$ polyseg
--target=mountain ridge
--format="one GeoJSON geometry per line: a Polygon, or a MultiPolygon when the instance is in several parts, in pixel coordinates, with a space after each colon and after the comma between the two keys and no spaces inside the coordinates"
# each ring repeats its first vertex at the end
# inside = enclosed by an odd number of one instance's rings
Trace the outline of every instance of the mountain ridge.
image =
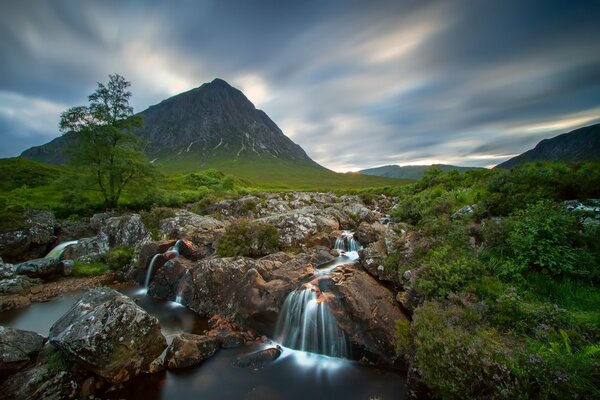
{"type": "Polygon", "coordinates": [[[452,170],[457,170],[460,172],[464,172],[470,170],[483,169],[480,167],[465,167],[442,164],[422,165],[412,165],[402,166],[391,164],[392,165],[387,165],[360,170],[359,173],[366,175],[400,179],[412,179],[416,180],[421,178],[427,169],[434,167],[439,167],[445,172],[452,170]]]}
{"type": "Polygon", "coordinates": [[[543,161],[558,162],[575,162],[600,161],[600,123],[576,129],[538,142],[534,148],[529,150],[502,163],[498,164],[495,168],[510,168],[530,162],[543,161]]]}

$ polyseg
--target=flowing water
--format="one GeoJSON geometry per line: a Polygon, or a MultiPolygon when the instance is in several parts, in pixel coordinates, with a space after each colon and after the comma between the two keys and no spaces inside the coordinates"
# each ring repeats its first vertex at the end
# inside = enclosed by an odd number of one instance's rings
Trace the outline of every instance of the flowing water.
{"type": "Polygon", "coordinates": [[[68,247],[76,244],[79,242],[76,240],[72,241],[69,241],[61,243],[54,247],[45,257],[46,258],[54,258],[60,260],[61,257],[64,252],[67,248],[68,247]]]}
{"type": "MultiPolygon", "coordinates": [[[[347,355],[347,344],[342,332],[338,327],[323,298],[324,294],[309,283],[292,292],[286,301],[281,313],[288,316],[280,321],[283,334],[282,354],[277,360],[261,369],[240,368],[233,365],[237,357],[272,346],[277,343],[262,344],[250,343],[235,349],[222,349],[199,366],[191,369],[140,375],[126,384],[123,389],[109,394],[107,398],[141,400],[155,400],[238,399],[291,400],[322,399],[406,399],[405,374],[397,370],[375,367],[341,358],[347,355]]],[[[201,334],[208,329],[207,321],[176,302],[156,300],[148,296],[139,296],[140,288],[135,285],[115,288],[135,300],[137,304],[159,319],[164,334],[170,339],[170,335],[181,332],[201,334]]],[[[0,313],[0,325],[35,331],[47,337],[51,325],[70,309],[83,293],[72,293],[46,303],[35,303],[25,308],[0,313]]],[[[339,265],[356,262],[358,255],[350,241],[346,239],[342,255],[319,269],[319,275],[328,274],[339,265]]],[[[180,299],[183,288],[177,292],[180,299]]]]}
{"type": "Polygon", "coordinates": [[[163,253],[158,253],[154,255],[149,264],[147,270],[144,285],[145,292],[138,292],[141,293],[146,293],[152,280],[156,263],[161,256],[170,255],[167,259],[173,258],[179,255],[180,250],[181,240],[177,240],[177,242],[166,251],[163,253]]]}

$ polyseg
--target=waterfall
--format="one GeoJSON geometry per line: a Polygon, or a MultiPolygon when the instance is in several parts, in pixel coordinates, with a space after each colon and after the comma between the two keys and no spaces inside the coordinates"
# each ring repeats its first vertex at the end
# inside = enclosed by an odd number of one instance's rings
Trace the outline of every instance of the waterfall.
{"type": "Polygon", "coordinates": [[[277,325],[277,337],[281,344],[294,349],[336,357],[348,357],[348,351],[344,332],[339,328],[334,317],[330,311],[324,296],[318,296],[316,290],[310,286],[293,291],[285,300],[277,325]]]}
{"type": "Polygon", "coordinates": [[[54,258],[60,260],[65,250],[70,246],[74,245],[78,243],[78,239],[73,241],[69,241],[61,243],[54,247],[45,257],[46,258],[54,258]]]}
{"type": "Polygon", "coordinates": [[[354,232],[344,231],[336,240],[334,247],[335,250],[339,250],[345,252],[357,252],[360,250],[360,246],[354,238],[354,232]]]}
{"type": "Polygon", "coordinates": [[[169,260],[175,257],[179,256],[180,246],[182,239],[176,241],[174,245],[168,248],[168,250],[163,253],[158,253],[154,255],[148,267],[144,284],[145,289],[148,290],[152,278],[155,265],[159,257],[163,255],[169,260]]]}
{"type": "Polygon", "coordinates": [[[183,294],[187,287],[187,279],[189,275],[189,270],[186,270],[184,274],[180,279],[177,289],[177,291],[175,299],[175,303],[181,304],[182,306],[183,298],[183,294]]]}

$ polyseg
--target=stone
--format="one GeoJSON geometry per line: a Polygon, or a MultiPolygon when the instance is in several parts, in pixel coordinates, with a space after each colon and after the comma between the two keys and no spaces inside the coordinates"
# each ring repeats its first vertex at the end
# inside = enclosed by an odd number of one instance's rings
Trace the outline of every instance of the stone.
{"type": "Polygon", "coordinates": [[[25,213],[21,227],[0,233],[0,255],[5,261],[13,263],[45,256],[56,240],[55,232],[58,225],[53,213],[45,211],[34,211],[32,210],[25,213]]]}
{"type": "Polygon", "coordinates": [[[197,335],[186,333],[181,333],[174,336],[171,344],[167,349],[164,362],[166,367],[171,370],[176,369],[193,367],[198,365],[205,360],[213,356],[219,347],[219,339],[205,335],[197,335]]]}
{"type": "Polygon", "coordinates": [[[6,327],[0,326],[0,376],[10,375],[22,369],[32,361],[42,349],[46,339],[42,336],[34,332],[6,327]]]}
{"type": "Polygon", "coordinates": [[[0,280],[0,294],[24,294],[30,291],[30,289],[39,283],[40,281],[39,279],[31,278],[21,275],[17,275],[12,278],[7,278],[0,280]]]}
{"type": "Polygon", "coordinates": [[[63,271],[62,274],[64,276],[68,276],[72,275],[73,270],[75,266],[75,262],[72,260],[62,260],[63,271]]]}
{"type": "Polygon", "coordinates": [[[190,239],[195,245],[206,247],[211,250],[211,255],[217,247],[218,241],[222,236],[225,230],[226,224],[209,216],[201,216],[185,210],[178,210],[175,217],[162,220],[159,228],[160,234],[163,238],[176,239],[190,239]]]}
{"type": "Polygon", "coordinates": [[[132,247],[139,245],[152,240],[152,236],[148,230],[144,225],[139,214],[133,213],[120,216],[107,218],[100,226],[98,236],[99,249],[101,254],[108,252],[112,248],[121,246],[132,247]]]}
{"type": "Polygon", "coordinates": [[[68,358],[82,367],[114,383],[122,382],[148,368],[150,363],[160,355],[166,346],[166,339],[162,334],[158,320],[144,311],[129,298],[110,288],[102,287],[89,290],[77,303],[51,327],[49,341],[68,358]]]}
{"type": "Polygon", "coordinates": [[[98,260],[104,254],[98,238],[95,236],[93,237],[87,237],[79,239],[77,243],[71,246],[68,246],[64,251],[61,258],[64,260],[70,259],[71,260],[80,260],[84,262],[90,262],[98,260]]]}
{"type": "Polygon", "coordinates": [[[240,367],[257,369],[262,368],[269,363],[273,362],[281,355],[282,351],[280,346],[269,348],[246,355],[242,356],[238,358],[234,361],[234,365],[240,367]]]}
{"type": "Polygon", "coordinates": [[[43,258],[31,260],[15,265],[15,272],[20,275],[24,275],[33,278],[49,279],[62,276],[64,272],[64,269],[62,261],[52,258],[43,258]]]}

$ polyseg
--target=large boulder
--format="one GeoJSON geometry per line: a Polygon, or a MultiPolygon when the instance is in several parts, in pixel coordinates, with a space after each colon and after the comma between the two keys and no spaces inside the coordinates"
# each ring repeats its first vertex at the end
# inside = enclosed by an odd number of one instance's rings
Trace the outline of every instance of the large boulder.
{"type": "Polygon", "coordinates": [[[192,275],[190,271],[193,267],[192,262],[182,257],[177,257],[167,261],[162,259],[162,256],[159,256],[162,260],[155,265],[155,272],[148,289],[148,295],[158,299],[169,300],[174,300],[178,295],[181,296],[181,302],[185,304],[193,297],[193,282],[192,275]]]}
{"type": "MultiPolygon", "coordinates": [[[[130,267],[126,275],[128,279],[138,282],[140,284],[144,284],[151,260],[158,254],[163,254],[177,242],[174,240],[164,240],[160,241],[153,241],[147,242],[141,245],[134,254],[130,267]]],[[[160,266],[167,261],[166,258],[160,260],[160,266]]],[[[156,267],[153,273],[155,274],[158,269],[156,267]]]]}
{"type": "Polygon", "coordinates": [[[31,260],[15,265],[15,272],[19,275],[24,275],[32,278],[49,279],[65,275],[65,268],[63,262],[55,258],[43,258],[31,260]]]}
{"type": "Polygon", "coordinates": [[[127,214],[120,216],[106,218],[101,225],[97,236],[100,252],[105,253],[111,249],[118,246],[133,247],[152,240],[152,236],[143,223],[139,214],[127,214]]]}
{"type": "Polygon", "coordinates": [[[67,247],[64,251],[61,258],[64,259],[80,260],[84,262],[89,262],[97,260],[104,254],[104,249],[100,247],[102,246],[97,236],[80,238],[76,244],[67,247]]]}
{"type": "Polygon", "coordinates": [[[393,365],[400,362],[394,350],[395,322],[400,319],[406,319],[397,302],[393,293],[382,285],[378,281],[356,265],[339,266],[332,274],[330,289],[335,296],[327,296],[327,302],[340,327],[346,334],[354,348],[359,350],[368,360],[382,364],[393,365]]]}
{"type": "Polygon", "coordinates": [[[198,335],[186,333],[181,333],[174,336],[172,342],[167,349],[164,364],[169,369],[176,369],[192,367],[198,365],[205,360],[213,356],[220,346],[220,342],[217,338],[205,335],[198,335]]]}
{"type": "Polygon", "coordinates": [[[280,237],[280,245],[287,248],[299,246],[307,243],[315,235],[319,232],[328,233],[340,229],[340,219],[344,218],[343,214],[332,209],[333,210],[324,211],[312,206],[270,216],[257,220],[277,227],[280,237]]]}
{"type": "Polygon", "coordinates": [[[56,240],[55,232],[58,226],[57,222],[54,216],[51,212],[43,211],[28,211],[24,215],[19,227],[0,233],[0,255],[5,260],[9,262],[19,262],[27,259],[43,257],[50,249],[56,240]]]}
{"type": "Polygon", "coordinates": [[[176,239],[188,239],[197,245],[206,248],[207,254],[213,254],[215,249],[217,248],[218,242],[224,233],[226,224],[210,216],[201,216],[185,210],[178,210],[175,217],[165,219],[160,222],[160,234],[163,238],[176,239]]]}
{"type": "Polygon", "coordinates": [[[34,332],[6,327],[0,326],[0,376],[4,376],[12,374],[22,369],[33,360],[42,349],[46,339],[42,336],[34,332]]]}
{"type": "Polygon", "coordinates": [[[142,371],[147,370],[151,362],[159,356],[166,346],[166,339],[162,334],[158,320],[144,311],[129,298],[110,288],[102,287],[89,290],[72,308],[51,327],[49,339],[52,344],[62,351],[65,356],[82,367],[114,383],[122,382],[142,371]]]}

